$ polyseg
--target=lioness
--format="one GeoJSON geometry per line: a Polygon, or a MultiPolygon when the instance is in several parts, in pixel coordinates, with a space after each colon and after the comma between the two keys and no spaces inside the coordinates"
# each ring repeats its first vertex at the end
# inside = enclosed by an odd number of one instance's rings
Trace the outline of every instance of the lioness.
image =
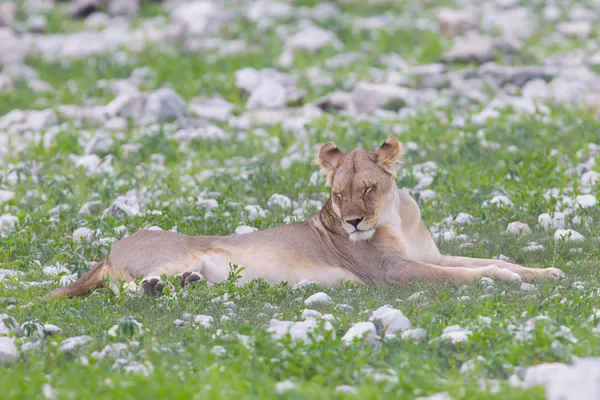
{"type": "Polygon", "coordinates": [[[131,282],[142,275],[141,288],[148,294],[160,294],[165,284],[159,277],[165,273],[168,277],[180,275],[182,286],[203,278],[212,283],[227,279],[231,263],[245,267],[239,283],[244,283],[256,278],[261,278],[271,283],[286,281],[292,283],[305,279],[328,285],[347,280],[364,283],[388,283],[400,285],[411,282],[463,283],[482,277],[510,280],[563,277],[562,271],[556,268],[533,269],[498,260],[448,256],[439,252],[421,217],[419,207],[406,191],[399,189],[395,182],[395,168],[403,153],[402,145],[391,135],[375,153],[360,148],[344,154],[333,142],[324,144],[318,154],[318,161],[332,189],[332,194],[322,209],[308,221],[236,236],[188,236],[168,231],[141,231],[117,242],[108,256],[77,281],[47,294],[45,298],[83,295],[93,288],[103,287],[107,281],[114,291],[118,292],[116,281],[131,282]]]}

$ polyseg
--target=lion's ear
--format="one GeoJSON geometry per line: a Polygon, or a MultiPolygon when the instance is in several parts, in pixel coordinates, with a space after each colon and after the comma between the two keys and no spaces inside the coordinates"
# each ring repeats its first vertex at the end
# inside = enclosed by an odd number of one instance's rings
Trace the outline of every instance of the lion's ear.
{"type": "Polygon", "coordinates": [[[334,173],[341,163],[343,154],[333,142],[326,142],[321,148],[318,154],[318,164],[320,165],[321,169],[327,176],[327,183],[330,184],[332,183],[334,173]]]}
{"type": "Polygon", "coordinates": [[[400,161],[404,153],[404,149],[398,140],[394,136],[390,135],[376,152],[377,159],[377,163],[385,170],[391,174],[395,174],[395,168],[396,164],[400,161]]]}

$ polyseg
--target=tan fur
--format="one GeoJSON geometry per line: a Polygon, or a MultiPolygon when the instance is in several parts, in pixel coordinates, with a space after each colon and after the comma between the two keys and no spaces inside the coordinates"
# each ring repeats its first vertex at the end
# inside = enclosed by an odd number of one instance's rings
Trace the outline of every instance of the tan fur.
{"type": "Polygon", "coordinates": [[[103,286],[104,279],[130,282],[141,276],[172,276],[188,272],[196,272],[212,283],[227,279],[231,263],[244,267],[240,284],[260,277],[271,283],[286,281],[292,283],[305,279],[331,285],[348,280],[365,283],[380,283],[403,284],[411,282],[463,283],[483,276],[506,280],[541,278],[556,278],[564,275],[557,268],[532,269],[501,261],[441,255],[421,218],[419,207],[406,191],[397,188],[394,173],[403,151],[399,142],[391,135],[376,152],[359,149],[343,154],[332,141],[324,145],[316,157],[332,188],[332,195],[323,207],[311,220],[291,225],[286,225],[248,234],[228,236],[189,236],[167,231],[141,231],[116,243],[108,257],[75,283],[50,293],[46,298],[81,296],[91,289],[103,286]]]}

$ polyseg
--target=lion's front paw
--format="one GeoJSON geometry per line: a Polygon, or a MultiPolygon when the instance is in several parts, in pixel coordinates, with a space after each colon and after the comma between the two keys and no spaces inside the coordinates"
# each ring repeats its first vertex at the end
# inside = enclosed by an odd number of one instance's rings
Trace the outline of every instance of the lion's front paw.
{"type": "Polygon", "coordinates": [[[558,268],[550,267],[551,268],[546,268],[542,270],[545,272],[547,277],[553,279],[558,280],[556,279],[564,278],[565,276],[564,272],[558,268]]]}
{"type": "Polygon", "coordinates": [[[490,265],[492,266],[481,267],[474,269],[476,277],[487,277],[495,279],[503,280],[508,281],[521,281],[521,277],[516,273],[509,270],[500,268],[494,265],[490,265]]]}
{"type": "Polygon", "coordinates": [[[182,288],[188,286],[188,285],[199,281],[205,278],[200,274],[200,273],[192,271],[188,271],[181,274],[177,275],[180,279],[181,286],[182,288]]]}
{"type": "Polygon", "coordinates": [[[160,277],[156,276],[150,276],[145,278],[141,281],[140,285],[144,293],[149,295],[156,296],[160,296],[163,294],[163,290],[166,284],[172,290],[174,289],[170,283],[165,283],[160,277]]]}

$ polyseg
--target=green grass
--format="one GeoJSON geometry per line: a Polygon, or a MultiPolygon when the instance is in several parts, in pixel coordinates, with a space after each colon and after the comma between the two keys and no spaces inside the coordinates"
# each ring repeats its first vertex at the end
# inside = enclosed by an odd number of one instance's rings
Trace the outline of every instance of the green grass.
{"type": "MultiPolygon", "coordinates": [[[[490,258],[501,254],[529,267],[558,267],[568,275],[563,281],[536,283],[537,292],[523,292],[518,285],[496,282],[492,289],[477,281],[465,286],[412,284],[404,287],[347,285],[331,288],[312,285],[296,291],[286,284],[270,286],[258,280],[239,288],[230,281],[208,286],[203,284],[156,299],[140,295],[116,297],[102,289],[85,298],[42,302],[38,299],[56,285],[44,289],[24,284],[59,278],[45,275],[40,267],[61,264],[80,275],[109,252],[109,244],[75,244],[72,239],[73,230],[84,226],[98,232],[95,238],[116,238],[153,225],[191,235],[228,235],[239,225],[248,224],[263,229],[281,224],[294,210],[267,206],[271,194],[285,194],[311,215],[317,209],[307,201],[325,201],[330,194],[322,179],[313,185],[314,147],[333,138],[341,149],[376,148],[395,128],[396,122],[358,122],[337,114],[324,115],[309,125],[306,144],[278,125],[241,132],[218,122],[231,138],[224,140],[196,140],[182,147],[163,128],[152,134],[133,127],[125,132],[111,133],[114,176],[103,174],[87,175],[82,168],[74,168],[70,155],[83,155],[86,130],[95,133],[99,126],[64,124],[48,148],[38,141],[7,157],[0,166],[0,185],[16,192],[16,198],[1,205],[0,215],[10,213],[20,219],[15,231],[0,234],[0,267],[26,272],[25,277],[0,282],[0,296],[20,299],[15,307],[0,303],[0,310],[22,323],[31,319],[60,326],[63,333],[40,340],[40,348],[23,352],[18,363],[0,369],[2,399],[42,398],[43,385],[49,385],[58,399],[83,398],[163,398],[184,399],[251,398],[330,399],[334,398],[409,399],[445,391],[455,399],[545,399],[543,389],[522,390],[507,385],[514,367],[600,355],[600,337],[593,330],[600,321],[593,318],[600,282],[598,246],[600,209],[578,210],[582,225],[566,224],[586,236],[584,243],[554,243],[553,233],[537,226],[538,214],[555,211],[557,199],[543,197],[547,189],[556,188],[570,197],[582,194],[578,176],[569,171],[580,162],[578,152],[586,152],[589,143],[598,143],[599,122],[589,113],[555,106],[548,118],[517,116],[510,109],[484,127],[485,139],[498,145],[483,147],[478,126],[452,127],[453,108],[439,109],[439,116],[425,111],[401,123],[406,128],[397,136],[403,143],[416,142],[416,151],[409,146],[397,179],[399,186],[414,187],[418,181],[412,166],[432,160],[439,165],[430,187],[436,196],[419,202],[426,225],[467,235],[466,239],[438,242],[441,251],[448,254],[490,258]],[[403,311],[415,327],[428,330],[427,341],[387,340],[378,350],[361,343],[345,347],[340,338],[355,322],[367,320],[372,311],[387,303],[403,311]],[[274,341],[266,331],[270,318],[299,320],[306,297],[318,291],[327,291],[335,303],[317,310],[335,315],[333,334],[320,331],[325,339],[308,344],[274,341]],[[128,344],[127,360],[153,366],[148,376],[120,372],[113,357],[95,361],[91,353],[118,342],[128,344]],[[142,191],[143,215],[118,220],[100,215],[117,197],[135,189],[142,191]],[[472,330],[469,342],[453,346],[438,339],[445,327],[457,324],[472,330]],[[514,330],[540,314],[552,319],[550,326],[537,326],[526,341],[515,341],[514,330]],[[179,327],[173,322],[187,314],[207,314],[215,318],[211,328],[179,327]],[[62,353],[58,347],[64,338],[86,334],[94,339],[71,353],[62,353]],[[124,324],[115,338],[107,333],[110,328],[129,315],[144,325],[142,331],[132,331],[124,324]],[[442,219],[462,212],[470,213],[476,220],[470,226],[442,224],[442,219]],[[517,236],[505,233],[508,222],[528,222],[533,232],[517,236]],[[249,221],[243,207],[255,203],[269,211],[268,216],[249,221]],[[506,208],[483,205],[498,193],[506,194],[514,204],[506,208]],[[395,374],[398,383],[377,382],[365,369],[395,374]],[[281,395],[274,392],[275,383],[285,380],[295,381],[298,389],[281,395]],[[198,197],[216,199],[220,206],[210,213],[195,204],[198,197]],[[471,374],[462,374],[459,367],[478,356],[486,357],[471,374]],[[131,159],[124,157],[122,144],[141,144],[141,151],[131,159]],[[302,156],[287,169],[279,167],[281,160],[297,150],[302,156]],[[238,306],[234,312],[212,300],[225,294],[238,306]],[[354,385],[358,396],[333,392],[336,385],[354,385]],[[82,205],[99,201],[90,216],[78,213],[82,205]],[[578,339],[573,343],[558,332],[562,324],[578,339]],[[248,335],[251,344],[247,347],[228,334],[248,335]],[[522,249],[535,241],[545,249],[531,253],[522,249]],[[494,393],[484,383],[497,379],[500,388],[494,393]],[[225,356],[211,352],[216,345],[226,348],[225,356]],[[156,154],[164,155],[164,166],[155,164],[156,154]],[[407,300],[415,292],[424,292],[418,301],[407,300]],[[267,302],[280,308],[275,311],[263,308],[267,302]],[[489,326],[481,322],[480,316],[492,318],[489,326]],[[349,311],[338,308],[341,303],[353,306],[349,311]],[[66,211],[50,214],[58,205],[66,211]]],[[[185,53],[180,42],[167,52],[151,47],[119,65],[111,54],[56,65],[37,57],[27,60],[57,92],[47,95],[34,95],[21,82],[14,93],[0,93],[0,116],[14,109],[44,108],[61,104],[79,104],[92,98],[105,105],[115,95],[97,85],[99,79],[126,79],[136,67],[150,67],[156,76],[143,90],[169,85],[185,99],[218,94],[242,109],[248,96],[234,85],[234,72],[244,67],[275,67],[284,45],[273,28],[262,33],[247,21],[232,27],[226,38],[242,38],[261,52],[222,57],[214,53],[185,53]]],[[[386,6],[344,1],[340,18],[318,24],[336,32],[346,51],[358,51],[363,43],[370,44],[362,60],[334,72],[335,88],[344,87],[350,75],[369,81],[369,68],[379,67],[382,54],[396,53],[415,64],[435,62],[449,42],[437,34],[418,29],[372,34],[353,30],[349,17],[405,12],[405,1],[386,6]]],[[[326,47],[315,54],[297,53],[292,70],[320,66],[337,51],[326,47]]],[[[79,23],[63,20],[58,8],[48,15],[52,33],[81,29],[79,23]]],[[[299,79],[310,103],[324,94],[307,79],[299,79]]],[[[144,7],[142,19],[164,13],[155,3],[144,7]]],[[[17,339],[19,345],[38,340],[26,335],[17,339]]],[[[300,0],[295,5],[312,6],[319,2],[300,0]]],[[[424,13],[443,2],[429,2],[424,13]]],[[[600,198],[598,184],[590,193],[600,198]]]]}

